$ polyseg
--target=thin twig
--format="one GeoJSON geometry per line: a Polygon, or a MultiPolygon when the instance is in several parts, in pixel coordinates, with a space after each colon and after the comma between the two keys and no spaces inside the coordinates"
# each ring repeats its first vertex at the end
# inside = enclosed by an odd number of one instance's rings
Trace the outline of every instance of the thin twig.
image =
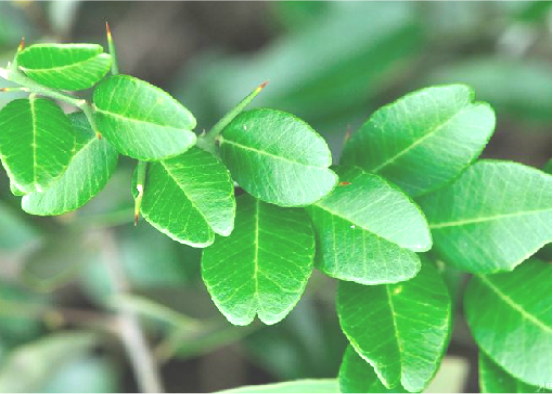
{"type": "MultiPolygon", "coordinates": [[[[164,392],[163,386],[159,374],[158,369],[137,316],[132,310],[124,308],[120,310],[119,317],[120,336],[126,350],[135,374],[136,379],[141,391],[145,393],[160,393],[164,392]]],[[[102,240],[102,248],[103,258],[113,287],[116,293],[122,295],[130,293],[130,288],[125,273],[120,265],[120,258],[118,250],[113,234],[111,230],[104,230],[102,240]]]]}

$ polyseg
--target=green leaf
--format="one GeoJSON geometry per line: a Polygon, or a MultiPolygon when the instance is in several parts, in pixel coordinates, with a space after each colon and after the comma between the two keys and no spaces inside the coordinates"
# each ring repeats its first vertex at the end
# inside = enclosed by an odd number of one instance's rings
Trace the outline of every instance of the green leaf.
{"type": "Polygon", "coordinates": [[[202,276],[214,302],[229,321],[236,325],[246,325],[252,322],[257,313],[260,320],[267,324],[275,324],[284,318],[300,299],[311,273],[315,251],[315,239],[309,220],[302,209],[286,209],[262,202],[245,194],[238,198],[238,206],[235,229],[228,238],[218,237],[214,245],[204,251],[202,262],[202,276]]]}
{"type": "Polygon", "coordinates": [[[536,260],[529,260],[511,272],[484,276],[476,276],[470,281],[465,294],[465,314],[472,333],[479,347],[509,374],[526,383],[533,385],[551,387],[552,377],[552,284],[551,280],[552,272],[551,264],[536,260]]]}
{"type": "Polygon", "coordinates": [[[232,232],[235,212],[234,186],[229,172],[217,158],[197,147],[193,147],[185,153],[177,157],[149,164],[141,209],[143,216],[150,224],[176,241],[195,247],[206,247],[213,243],[216,233],[227,237],[232,232]]]}
{"type": "Polygon", "coordinates": [[[20,69],[28,76],[40,84],[54,88],[74,91],[88,89],[100,81],[110,69],[112,60],[110,55],[103,53],[103,49],[100,45],[92,44],[36,44],[25,49],[17,55],[17,63],[20,69]]]}
{"type": "Polygon", "coordinates": [[[122,154],[141,160],[159,160],[176,156],[183,153],[196,143],[196,135],[191,131],[196,125],[196,121],[192,114],[170,95],[162,90],[146,82],[127,75],[116,75],[107,78],[94,89],[94,101],[95,115],[99,129],[109,142],[122,154]]]}
{"type": "Polygon", "coordinates": [[[393,283],[411,278],[420,270],[420,260],[414,252],[422,252],[430,249],[432,242],[426,221],[420,209],[400,190],[377,175],[367,173],[355,167],[338,167],[337,172],[342,183],[328,196],[306,209],[314,224],[318,240],[317,267],[331,277],[366,284],[393,283]]]}
{"type": "Polygon", "coordinates": [[[395,183],[412,196],[418,196],[439,188],[453,179],[480,155],[492,134],[495,126],[495,116],[489,104],[474,101],[474,93],[469,87],[462,85],[450,85],[424,89],[410,94],[378,110],[346,144],[343,155],[343,163],[358,165],[366,170],[380,175],[395,183]]]}
{"type": "Polygon", "coordinates": [[[435,193],[421,198],[419,202],[429,222],[436,249],[446,262],[460,269],[475,273],[493,273],[499,271],[511,270],[552,240],[551,206],[552,194],[552,181],[551,176],[533,168],[514,163],[488,160],[477,163],[465,171],[457,181],[435,193]]]}
{"type": "Polygon", "coordinates": [[[481,351],[479,354],[479,376],[481,392],[484,393],[540,393],[551,392],[551,389],[547,390],[541,387],[529,385],[516,379],[508,374],[492,360],[481,351]]]}
{"type": "Polygon", "coordinates": [[[262,385],[245,386],[229,390],[219,391],[222,393],[340,393],[336,379],[306,379],[300,380],[262,385]]]}
{"type": "Polygon", "coordinates": [[[70,120],[56,104],[49,100],[36,98],[32,96],[28,99],[20,99],[12,101],[0,111],[0,155],[4,166],[15,188],[21,192],[30,193],[36,191],[43,191],[57,178],[65,171],[73,155],[76,139],[70,120]]]}
{"type": "Polygon", "coordinates": [[[438,368],[448,341],[451,322],[451,302],[447,287],[434,266],[424,259],[420,273],[411,280],[396,284],[368,286],[350,282],[340,282],[337,297],[337,310],[341,326],[354,349],[374,367],[376,373],[387,388],[391,388],[400,384],[410,392],[422,391],[434,375],[438,368]]]}
{"type": "Polygon", "coordinates": [[[86,117],[83,113],[74,113],[69,116],[73,124],[74,132],[77,138],[75,146],[72,152],[73,156],[68,168],[61,177],[57,179],[43,192],[34,192],[22,197],[22,209],[28,213],[41,216],[58,215],[78,209],[87,203],[103,189],[113,174],[117,165],[118,156],[116,151],[106,140],[97,138],[90,126],[86,117]]]}
{"type": "Polygon", "coordinates": [[[407,392],[399,385],[389,389],[384,386],[376,374],[372,366],[357,353],[350,344],[346,350],[339,373],[339,379],[340,391],[343,393],[402,393],[407,392]]]}
{"type": "Polygon", "coordinates": [[[65,365],[90,350],[96,341],[94,334],[83,332],[66,332],[51,335],[25,345],[18,348],[7,357],[0,366],[0,392],[4,393],[13,392],[36,392],[45,385],[52,374],[65,365]]]}
{"type": "Polygon", "coordinates": [[[272,109],[257,109],[241,113],[227,126],[220,137],[220,153],[223,160],[230,170],[234,178],[248,193],[261,200],[283,206],[302,206],[311,204],[328,194],[334,187],[337,181],[336,175],[328,168],[332,162],[331,153],[324,139],[307,124],[293,115],[272,109]]]}

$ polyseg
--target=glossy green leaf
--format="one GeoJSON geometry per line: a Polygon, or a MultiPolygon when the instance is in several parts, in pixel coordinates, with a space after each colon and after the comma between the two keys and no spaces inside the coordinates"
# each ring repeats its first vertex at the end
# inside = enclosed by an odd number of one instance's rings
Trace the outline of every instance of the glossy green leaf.
{"type": "Polygon", "coordinates": [[[419,202],[429,222],[436,249],[446,262],[460,269],[475,273],[491,273],[499,271],[511,270],[552,240],[552,181],[551,176],[541,171],[519,164],[499,161],[485,160],[477,163],[465,171],[460,178],[450,185],[432,194],[422,197],[419,202]]]}
{"type": "Polygon", "coordinates": [[[340,167],[336,170],[340,177],[341,183],[332,193],[307,209],[316,230],[318,251],[316,262],[317,267],[331,277],[366,284],[393,283],[411,278],[420,270],[420,261],[415,252],[422,252],[430,249],[432,242],[426,221],[420,209],[400,190],[377,175],[367,173],[355,167],[340,167]]]}
{"type": "Polygon", "coordinates": [[[305,380],[300,380],[264,385],[256,385],[240,387],[235,389],[221,391],[221,393],[340,393],[336,379],[303,379],[305,380]]]}
{"type": "Polygon", "coordinates": [[[18,348],[7,357],[0,366],[0,392],[5,393],[36,392],[46,384],[51,375],[60,368],[91,349],[96,340],[93,334],[82,332],[64,332],[47,336],[18,348]]]}
{"type": "Polygon", "coordinates": [[[546,389],[542,387],[529,385],[518,380],[507,373],[484,353],[480,351],[479,356],[479,381],[482,394],[483,393],[544,393],[548,392],[551,393],[551,389],[546,389]]]}
{"type": "Polygon", "coordinates": [[[339,379],[340,391],[343,393],[405,393],[406,391],[399,385],[393,387],[388,389],[382,383],[376,374],[372,366],[357,353],[350,344],[346,350],[339,373],[339,379]]]}
{"type": "Polygon", "coordinates": [[[439,188],[449,182],[479,156],[494,131],[495,117],[492,109],[488,104],[474,101],[474,93],[469,87],[462,85],[450,85],[424,89],[410,94],[378,110],[347,143],[344,150],[342,162],[359,166],[370,172],[378,174],[392,181],[412,196],[417,196],[439,188]]]}
{"type": "Polygon", "coordinates": [[[196,125],[196,121],[192,114],[170,95],[162,90],[146,82],[127,75],[116,75],[107,78],[95,88],[94,93],[95,116],[101,133],[120,153],[141,160],[159,160],[179,155],[187,150],[195,144],[196,136],[192,131],[196,125]]]}
{"type": "Polygon", "coordinates": [[[179,156],[159,162],[150,163],[147,173],[147,179],[142,203],[141,212],[145,219],[157,229],[177,241],[195,247],[206,247],[213,243],[216,233],[227,237],[232,231],[235,212],[234,186],[229,172],[219,160],[209,153],[197,147],[193,148],[179,156]]]}
{"type": "Polygon", "coordinates": [[[451,322],[451,302],[447,287],[434,266],[424,259],[420,273],[409,281],[395,284],[368,286],[350,282],[340,282],[337,297],[337,310],[341,327],[355,350],[374,367],[376,373],[386,387],[390,388],[400,384],[410,392],[422,391],[437,371],[448,341],[451,322]]]}
{"type": "Polygon", "coordinates": [[[51,101],[32,96],[28,99],[20,99],[12,101],[0,111],[0,155],[3,165],[16,189],[22,192],[29,193],[36,191],[44,191],[54,180],[62,175],[71,160],[76,142],[76,137],[69,119],[57,105],[51,101]]]}
{"type": "Polygon", "coordinates": [[[99,139],[92,130],[84,113],[75,113],[70,115],[76,137],[76,143],[72,152],[73,156],[67,169],[61,177],[57,179],[43,192],[33,192],[23,197],[22,208],[28,213],[41,216],[58,215],[78,209],[87,203],[103,189],[111,177],[117,165],[118,155],[114,148],[104,139],[99,139]]]}
{"type": "Polygon", "coordinates": [[[88,89],[100,81],[110,69],[112,60],[110,55],[103,52],[102,46],[94,44],[36,44],[25,49],[17,55],[17,63],[25,74],[40,84],[54,88],[74,91],[88,89]]]}
{"type": "Polygon", "coordinates": [[[465,294],[465,314],[472,333],[479,347],[509,374],[526,383],[533,385],[551,387],[552,377],[552,269],[551,264],[536,260],[529,260],[511,272],[484,276],[475,276],[469,284],[465,294]]]}
{"type": "Polygon", "coordinates": [[[241,113],[227,126],[220,137],[220,153],[223,160],[240,186],[250,194],[264,201],[283,206],[301,206],[308,205],[322,198],[332,190],[337,181],[336,175],[328,168],[332,162],[331,153],[324,139],[303,121],[290,114],[270,109],[257,109],[241,113]]]}
{"type": "Polygon", "coordinates": [[[214,302],[229,321],[236,325],[246,325],[252,322],[257,313],[260,320],[267,324],[275,324],[284,318],[300,299],[312,270],[315,247],[315,238],[308,218],[304,211],[299,209],[286,209],[262,202],[246,194],[238,198],[238,206],[235,229],[229,237],[225,238],[218,237],[214,245],[204,251],[202,262],[202,276],[214,302]]]}

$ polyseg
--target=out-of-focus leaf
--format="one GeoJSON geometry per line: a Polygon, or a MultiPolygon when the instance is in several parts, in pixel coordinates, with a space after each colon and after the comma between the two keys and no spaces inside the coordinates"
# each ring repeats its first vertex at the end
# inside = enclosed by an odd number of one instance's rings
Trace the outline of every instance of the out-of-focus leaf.
{"type": "MultiPolygon", "coordinates": [[[[136,228],[123,229],[117,239],[122,263],[131,285],[135,289],[147,290],[167,288],[181,286],[189,282],[194,275],[199,272],[201,251],[190,247],[178,244],[148,225],[140,225],[136,228]]],[[[102,302],[114,294],[103,261],[97,260],[88,265],[81,278],[81,282],[88,295],[96,302],[102,302]]]]}
{"type": "Polygon", "coordinates": [[[0,392],[39,392],[48,381],[51,376],[64,366],[69,364],[77,358],[88,352],[97,340],[93,334],[84,332],[64,332],[51,335],[22,346],[11,352],[0,367],[0,392]]]}
{"type": "Polygon", "coordinates": [[[514,118],[545,123],[550,123],[552,114],[552,79],[550,65],[536,60],[525,58],[520,60],[510,58],[484,57],[464,60],[460,62],[446,65],[431,72],[428,82],[433,83],[465,83],[473,87],[477,93],[479,98],[490,103],[497,112],[499,118],[514,118]]]}
{"type": "Polygon", "coordinates": [[[91,244],[83,239],[81,235],[77,234],[57,232],[51,236],[44,239],[40,247],[26,257],[22,272],[22,279],[28,286],[37,291],[46,292],[52,291],[66,284],[78,275],[80,271],[89,262],[95,251],[91,244]]]}
{"type": "Polygon", "coordinates": [[[277,20],[281,24],[291,31],[304,29],[310,23],[315,23],[326,13],[333,8],[332,2],[314,1],[278,1],[269,3],[273,15],[277,20]]]}
{"type": "Polygon", "coordinates": [[[351,114],[366,110],[366,99],[374,95],[385,86],[412,57],[422,43],[421,31],[413,4],[406,2],[331,2],[328,6],[329,10],[307,27],[273,42],[253,56],[214,59],[212,55],[196,66],[198,72],[188,78],[193,85],[188,83],[183,93],[200,119],[207,119],[206,113],[223,113],[241,99],[244,86],[252,86],[266,80],[274,81],[256,101],[256,105],[277,108],[292,112],[314,124],[323,131],[332,131],[327,121],[346,113],[347,122],[351,121],[351,114]]]}
{"type": "Polygon", "coordinates": [[[0,202],[0,250],[16,250],[32,241],[38,239],[39,231],[12,210],[8,205],[1,201],[0,202]]]}
{"type": "Polygon", "coordinates": [[[301,380],[286,382],[264,385],[246,386],[229,390],[221,391],[221,393],[340,393],[336,379],[304,379],[306,380],[301,380]]]}
{"type": "Polygon", "coordinates": [[[41,309],[47,305],[48,300],[24,289],[14,284],[0,281],[0,340],[8,345],[17,344],[27,342],[35,338],[40,332],[42,328],[42,323],[36,317],[36,312],[40,312],[41,309]]]}

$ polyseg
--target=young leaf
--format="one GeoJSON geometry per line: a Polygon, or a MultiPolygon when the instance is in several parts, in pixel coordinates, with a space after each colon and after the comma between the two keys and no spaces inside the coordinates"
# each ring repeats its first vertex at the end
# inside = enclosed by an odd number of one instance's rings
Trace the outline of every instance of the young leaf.
{"type": "Polygon", "coordinates": [[[340,391],[343,393],[405,393],[406,391],[399,385],[393,387],[388,389],[382,383],[376,374],[372,366],[357,353],[350,344],[347,348],[339,372],[339,379],[340,391]]]}
{"type": "MultiPolygon", "coordinates": [[[[188,151],[176,157],[162,161],[150,163],[141,208],[141,212],[145,219],[157,229],[177,241],[195,247],[206,247],[212,244],[216,233],[227,237],[232,232],[235,212],[234,186],[229,172],[217,158],[197,147],[193,147],[188,151]]],[[[132,191],[136,193],[135,186],[132,191]]]]}
{"type": "Polygon", "coordinates": [[[465,314],[472,333],[479,347],[509,374],[528,384],[551,387],[552,377],[552,321],[551,317],[552,289],[551,279],[552,271],[551,264],[536,260],[529,260],[511,272],[484,276],[476,276],[470,281],[465,294],[465,314]]]}
{"type": "Polygon", "coordinates": [[[246,325],[252,322],[257,313],[260,320],[267,324],[275,324],[284,318],[300,299],[311,273],[315,251],[315,241],[312,228],[304,211],[300,209],[287,209],[262,202],[248,195],[242,195],[238,200],[238,206],[235,229],[228,238],[218,237],[214,245],[203,252],[202,265],[202,277],[216,305],[230,322],[236,325],[246,325]]]}
{"type": "Polygon", "coordinates": [[[506,372],[492,360],[483,352],[479,352],[479,376],[481,392],[484,393],[539,393],[552,392],[548,390],[541,387],[529,385],[513,377],[506,372]]]}
{"type": "Polygon", "coordinates": [[[6,105],[0,112],[0,156],[15,190],[21,193],[28,193],[45,190],[49,185],[65,171],[73,155],[76,139],[70,120],[56,104],[46,99],[38,99],[31,95],[29,99],[17,99],[6,105]]]}
{"type": "Polygon", "coordinates": [[[234,178],[248,193],[261,200],[283,206],[301,206],[308,205],[322,198],[332,190],[337,181],[336,175],[328,168],[332,163],[331,153],[324,139],[303,121],[288,113],[270,109],[257,109],[241,113],[227,126],[220,137],[220,153],[223,160],[230,170],[234,178]]]}
{"type": "Polygon", "coordinates": [[[94,99],[95,117],[102,135],[122,154],[144,161],[167,159],[183,153],[196,143],[196,135],[191,131],[196,125],[196,121],[192,114],[170,95],[162,90],[146,82],[127,75],[116,75],[108,77],[94,89],[94,99]]]}
{"type": "Polygon", "coordinates": [[[105,139],[98,139],[91,127],[84,113],[74,113],[69,115],[76,135],[76,143],[72,153],[73,157],[67,169],[61,177],[52,182],[46,190],[42,192],[37,191],[24,196],[22,202],[23,210],[31,214],[44,216],[51,215],[58,215],[78,209],[87,203],[102,190],[109,180],[116,168],[118,157],[117,153],[105,139]]]}
{"type": "Polygon", "coordinates": [[[88,89],[97,83],[106,75],[110,68],[112,59],[110,55],[103,53],[103,49],[100,45],[92,44],[36,44],[25,49],[17,55],[17,64],[25,74],[40,84],[54,88],[74,91],[88,89]]]}
{"type": "Polygon", "coordinates": [[[319,252],[316,261],[317,267],[330,276],[340,279],[365,284],[393,283],[411,278],[420,270],[420,260],[414,252],[421,252],[429,250],[432,243],[427,223],[420,209],[402,192],[377,175],[367,173],[355,167],[340,167],[336,170],[344,185],[338,186],[329,196],[306,208],[313,222],[317,235],[319,252]]]}
{"type": "Polygon", "coordinates": [[[451,85],[424,89],[410,94],[378,110],[347,143],[343,155],[343,163],[358,165],[366,170],[383,176],[396,184],[412,196],[418,196],[441,187],[454,178],[473,161],[479,156],[493,132],[495,125],[495,116],[490,106],[484,103],[474,102],[474,93],[469,87],[462,85],[451,85]]]}
{"type": "Polygon", "coordinates": [[[341,327],[355,350],[374,367],[376,373],[386,387],[391,388],[400,384],[410,392],[422,391],[434,375],[438,368],[448,341],[451,321],[451,302],[448,290],[437,270],[430,262],[424,260],[419,274],[411,280],[396,284],[368,286],[350,282],[340,282],[337,297],[337,310],[341,327]]]}
{"type": "Polygon", "coordinates": [[[460,269],[475,273],[493,273],[499,271],[511,270],[534,253],[540,248],[552,240],[552,225],[551,221],[552,207],[552,181],[551,176],[541,171],[519,164],[499,161],[485,160],[477,163],[468,169],[452,184],[436,192],[421,198],[419,202],[428,219],[437,250],[446,262],[460,269]]]}
{"type": "Polygon", "coordinates": [[[338,385],[335,379],[301,379],[303,380],[298,380],[271,384],[246,386],[228,390],[220,391],[220,393],[255,393],[259,394],[272,393],[298,393],[339,393],[338,385]]]}

